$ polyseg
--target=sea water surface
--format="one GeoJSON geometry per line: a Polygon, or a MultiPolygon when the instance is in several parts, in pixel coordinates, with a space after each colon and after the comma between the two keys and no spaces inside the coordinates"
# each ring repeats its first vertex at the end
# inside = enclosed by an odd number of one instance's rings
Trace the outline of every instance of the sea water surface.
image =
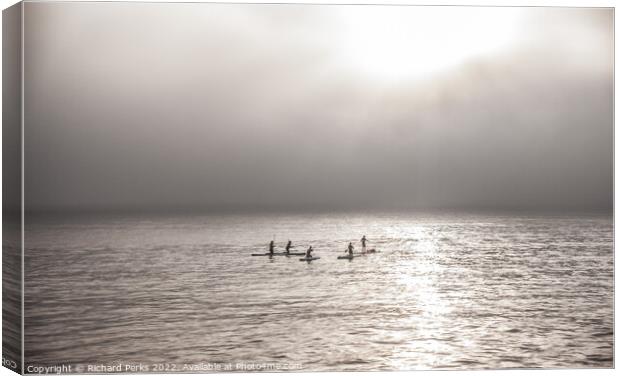
{"type": "Polygon", "coordinates": [[[448,369],[613,367],[613,227],[611,215],[520,215],[335,213],[329,214],[90,216],[41,217],[26,223],[25,281],[25,365],[162,364],[169,368],[150,371],[182,371],[183,365],[238,364],[280,364],[289,370],[337,371],[448,369]],[[274,236],[279,251],[290,238],[300,251],[311,245],[321,259],[307,264],[293,257],[251,257],[250,253],[263,252],[274,236]],[[350,240],[358,248],[363,234],[379,252],[350,260],[337,260],[350,240]]]}

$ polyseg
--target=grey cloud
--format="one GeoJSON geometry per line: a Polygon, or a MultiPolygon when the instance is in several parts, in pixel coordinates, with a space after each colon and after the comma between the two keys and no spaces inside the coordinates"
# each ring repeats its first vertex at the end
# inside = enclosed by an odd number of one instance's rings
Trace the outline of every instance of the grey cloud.
{"type": "Polygon", "coordinates": [[[612,209],[612,184],[613,12],[605,9],[523,8],[518,39],[511,48],[495,55],[477,58],[422,80],[382,86],[338,65],[333,53],[339,48],[330,38],[340,27],[332,7],[325,6],[90,3],[28,3],[26,34],[26,205],[31,209],[162,208],[358,208],[475,208],[612,209]]]}

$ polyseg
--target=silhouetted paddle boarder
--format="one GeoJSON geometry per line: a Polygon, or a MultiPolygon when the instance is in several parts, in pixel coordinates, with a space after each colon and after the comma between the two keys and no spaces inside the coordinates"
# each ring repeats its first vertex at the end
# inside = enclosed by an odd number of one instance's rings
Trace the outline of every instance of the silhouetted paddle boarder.
{"type": "Polygon", "coordinates": [[[290,253],[290,249],[293,248],[292,243],[289,239],[288,242],[285,248],[286,254],[289,254],[290,253]]]}

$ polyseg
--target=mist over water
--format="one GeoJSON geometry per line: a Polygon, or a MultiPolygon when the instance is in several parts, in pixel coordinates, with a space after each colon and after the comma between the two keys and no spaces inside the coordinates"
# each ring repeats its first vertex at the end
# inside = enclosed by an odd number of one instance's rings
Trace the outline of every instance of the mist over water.
{"type": "Polygon", "coordinates": [[[482,209],[610,210],[612,201],[613,10],[602,8],[383,7],[257,4],[28,3],[26,32],[25,133],[26,207],[30,210],[154,209],[235,208],[348,210],[405,208],[482,209]],[[439,70],[431,69],[460,50],[461,60],[439,70]],[[502,36],[491,50],[476,52],[493,35],[502,36]],[[386,55],[382,64],[374,63],[368,72],[367,61],[386,55]],[[403,75],[398,80],[382,74],[395,70],[403,75]],[[420,59],[429,61],[426,68],[415,65],[420,59]],[[479,32],[465,39],[472,28],[479,32]]]}
{"type": "Polygon", "coordinates": [[[331,214],[308,215],[140,216],[49,218],[27,224],[25,320],[26,364],[56,364],[60,359],[69,364],[131,362],[193,364],[204,362],[266,362],[301,364],[304,371],[463,369],[533,367],[556,368],[611,367],[613,358],[613,274],[612,219],[605,215],[558,216],[439,214],[331,214]],[[302,252],[310,244],[321,259],[308,264],[292,257],[250,257],[250,253],[263,252],[274,235],[280,251],[289,238],[302,252]],[[364,233],[379,253],[349,260],[337,260],[350,240],[360,249],[359,239],[364,233]]]}

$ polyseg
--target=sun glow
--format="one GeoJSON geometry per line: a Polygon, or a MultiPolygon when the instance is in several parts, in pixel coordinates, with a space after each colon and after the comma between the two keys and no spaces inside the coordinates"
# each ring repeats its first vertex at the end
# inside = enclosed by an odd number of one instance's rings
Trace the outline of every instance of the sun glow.
{"type": "Polygon", "coordinates": [[[456,66],[470,59],[495,52],[509,44],[515,33],[517,15],[515,9],[475,7],[381,7],[358,6],[347,8],[343,13],[341,52],[342,60],[349,67],[371,78],[385,80],[399,80],[422,76],[456,66]]]}

